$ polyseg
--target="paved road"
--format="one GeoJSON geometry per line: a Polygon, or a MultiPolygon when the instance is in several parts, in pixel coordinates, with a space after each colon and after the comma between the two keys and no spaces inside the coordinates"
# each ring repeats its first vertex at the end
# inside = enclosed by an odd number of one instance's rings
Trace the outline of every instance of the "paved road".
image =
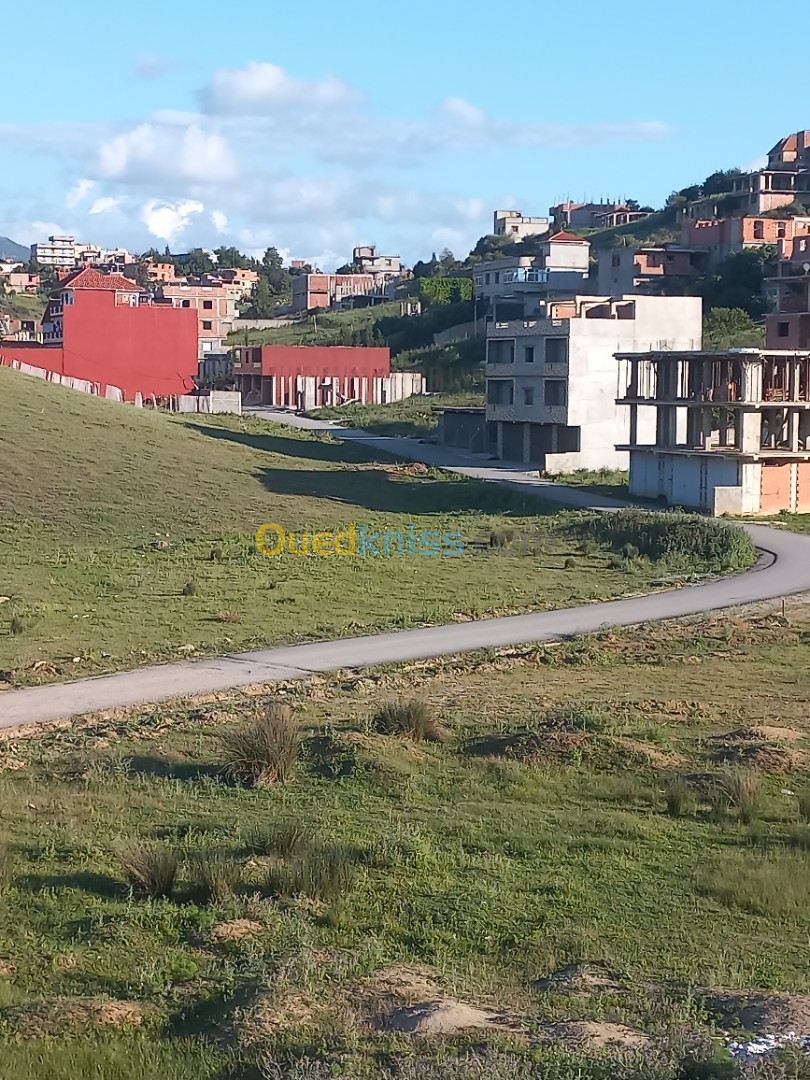
{"type": "MultiPolygon", "coordinates": [[[[285,679],[304,678],[313,673],[364,667],[559,638],[608,628],[668,619],[810,591],[810,538],[765,525],[745,525],[762,555],[756,567],[749,572],[707,583],[639,597],[546,612],[333,641],[282,647],[202,661],[186,661],[73,682],[0,693],[0,727],[7,728],[56,720],[102,709],[137,705],[285,679]]],[[[472,458],[409,440],[370,439],[363,433],[340,430],[341,437],[366,440],[372,446],[484,479],[513,485],[577,506],[590,505],[608,509],[622,505],[615,500],[588,497],[575,489],[559,489],[515,468],[478,463],[472,458]]],[[[296,426],[311,426],[314,422],[295,419],[296,426]]]]}

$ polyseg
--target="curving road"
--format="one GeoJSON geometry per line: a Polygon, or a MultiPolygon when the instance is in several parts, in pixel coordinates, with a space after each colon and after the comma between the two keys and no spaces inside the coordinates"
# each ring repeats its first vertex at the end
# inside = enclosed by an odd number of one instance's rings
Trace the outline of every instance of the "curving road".
{"type": "MultiPolygon", "coordinates": [[[[762,555],[751,571],[710,582],[633,598],[533,614],[492,619],[355,638],[280,647],[200,661],[186,661],[71,682],[0,693],[0,728],[10,728],[52,721],[104,709],[152,703],[178,697],[206,694],[250,685],[306,677],[314,673],[378,665],[554,639],[615,627],[669,619],[810,591],[810,537],[763,525],[744,525],[762,555]]],[[[473,458],[411,440],[371,438],[364,433],[262,412],[272,419],[321,430],[327,427],[340,437],[368,443],[371,447],[488,481],[507,484],[569,506],[615,509],[624,504],[612,499],[595,497],[574,488],[562,488],[512,467],[478,462],[473,458]]]]}

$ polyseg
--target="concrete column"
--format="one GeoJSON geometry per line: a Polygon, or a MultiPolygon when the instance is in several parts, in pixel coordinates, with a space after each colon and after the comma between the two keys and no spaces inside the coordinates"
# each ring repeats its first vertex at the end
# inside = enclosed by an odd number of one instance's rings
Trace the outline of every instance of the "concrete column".
{"type": "Polygon", "coordinates": [[[799,446],[799,420],[800,416],[799,411],[795,409],[791,409],[788,414],[788,436],[790,448],[793,453],[798,452],[799,446]]]}
{"type": "Polygon", "coordinates": [[[758,453],[761,448],[762,419],[760,411],[741,411],[740,416],[740,450],[744,453],[758,453]]]}
{"type": "Polygon", "coordinates": [[[634,404],[630,406],[629,425],[629,435],[628,440],[630,445],[636,445],[638,441],[638,406],[634,404]]]}
{"type": "Polygon", "coordinates": [[[497,427],[496,454],[498,459],[503,460],[503,421],[497,421],[497,427]]]}
{"type": "Polygon", "coordinates": [[[522,459],[524,463],[528,463],[532,460],[531,453],[531,425],[528,423],[523,423],[523,455],[522,459]]]}
{"type": "Polygon", "coordinates": [[[556,424],[551,425],[550,442],[550,453],[557,453],[558,451],[559,424],[556,424]]]}

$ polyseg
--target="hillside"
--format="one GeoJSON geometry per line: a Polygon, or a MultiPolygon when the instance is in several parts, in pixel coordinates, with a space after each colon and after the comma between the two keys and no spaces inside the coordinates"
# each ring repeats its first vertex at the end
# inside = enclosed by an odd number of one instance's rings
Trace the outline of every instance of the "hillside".
{"type": "Polygon", "coordinates": [[[225,652],[281,641],[331,637],[562,605],[639,590],[661,574],[661,568],[642,559],[606,574],[608,547],[595,545],[573,557],[568,516],[488,485],[428,471],[424,466],[377,465],[360,447],[250,419],[209,417],[177,418],[94,399],[0,368],[0,397],[4,408],[0,439],[0,595],[9,599],[0,606],[0,666],[9,681],[26,683],[135,666],[155,660],[225,652]],[[455,532],[469,542],[483,537],[483,545],[454,558],[387,557],[262,557],[255,548],[256,529],[268,522],[292,531],[344,530],[353,524],[379,530],[455,532]],[[532,529],[534,549],[522,558],[507,557],[488,540],[509,525],[510,533],[532,529]]]}
{"type": "Polygon", "coordinates": [[[23,320],[33,320],[39,322],[42,318],[46,305],[45,299],[38,294],[18,294],[0,294],[0,311],[13,317],[23,320]]]}
{"type": "Polygon", "coordinates": [[[30,249],[13,241],[9,237],[0,236],[0,259],[10,259],[28,261],[30,257],[30,249]]]}

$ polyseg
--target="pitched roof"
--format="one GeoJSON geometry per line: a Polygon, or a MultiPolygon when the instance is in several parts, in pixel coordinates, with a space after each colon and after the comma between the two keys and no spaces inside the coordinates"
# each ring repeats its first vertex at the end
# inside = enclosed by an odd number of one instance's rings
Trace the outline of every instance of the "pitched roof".
{"type": "Polygon", "coordinates": [[[77,271],[62,279],[59,283],[59,291],[66,288],[116,291],[141,292],[140,286],[134,281],[119,274],[104,274],[92,268],[88,267],[77,271]]]}
{"type": "Polygon", "coordinates": [[[797,151],[810,148],[810,130],[806,129],[797,133],[793,133],[782,139],[771,149],[768,156],[773,156],[780,153],[797,151]]]}
{"type": "Polygon", "coordinates": [[[571,242],[586,243],[589,242],[582,237],[565,230],[560,230],[547,238],[548,241],[563,242],[571,242]]]}

